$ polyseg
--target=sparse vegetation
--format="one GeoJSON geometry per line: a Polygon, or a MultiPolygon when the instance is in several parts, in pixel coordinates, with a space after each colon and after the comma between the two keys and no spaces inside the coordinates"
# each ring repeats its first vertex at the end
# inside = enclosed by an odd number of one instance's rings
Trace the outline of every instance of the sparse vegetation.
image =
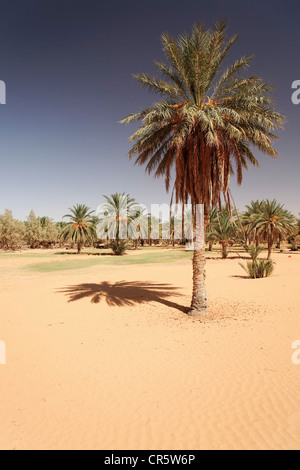
{"type": "Polygon", "coordinates": [[[239,263],[240,265],[246,272],[250,277],[252,279],[262,278],[271,276],[274,270],[274,264],[271,259],[263,260],[259,260],[258,258],[260,254],[265,248],[258,246],[250,246],[245,248],[248,254],[249,254],[252,261],[246,263],[246,267],[243,263],[239,263]]]}

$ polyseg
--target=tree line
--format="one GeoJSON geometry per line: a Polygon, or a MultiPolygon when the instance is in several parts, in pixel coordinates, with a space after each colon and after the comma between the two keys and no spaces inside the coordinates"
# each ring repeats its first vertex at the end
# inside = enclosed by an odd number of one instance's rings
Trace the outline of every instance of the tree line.
{"type": "MultiPolygon", "coordinates": [[[[187,239],[191,239],[191,234],[185,233],[185,226],[194,225],[185,223],[193,218],[192,212],[183,210],[171,213],[168,221],[162,222],[152,215],[133,198],[125,193],[117,193],[110,196],[104,196],[105,203],[102,207],[102,212],[97,214],[85,205],[79,204],[73,206],[60,222],[54,222],[50,217],[37,217],[32,210],[26,221],[16,220],[10,210],[6,210],[4,214],[0,215],[0,248],[4,250],[19,250],[26,247],[31,249],[38,248],[70,247],[76,249],[79,254],[84,247],[110,247],[116,255],[122,255],[130,245],[137,248],[146,244],[150,246],[154,244],[167,245],[185,244],[187,239]]],[[[240,215],[237,210],[224,207],[217,209],[210,209],[209,218],[206,234],[206,241],[209,251],[213,250],[214,244],[220,249],[222,258],[227,259],[230,248],[235,245],[246,248],[264,246],[268,251],[267,259],[270,259],[274,245],[280,250],[282,242],[289,242],[290,249],[296,251],[300,246],[300,221],[281,204],[274,200],[256,201],[250,203],[240,215]]]]}

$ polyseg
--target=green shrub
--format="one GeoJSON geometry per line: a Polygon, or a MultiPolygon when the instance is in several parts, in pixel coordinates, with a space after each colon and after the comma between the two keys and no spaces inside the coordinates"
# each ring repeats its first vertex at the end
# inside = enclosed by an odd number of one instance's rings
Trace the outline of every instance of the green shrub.
{"type": "Polygon", "coordinates": [[[258,260],[258,255],[265,249],[261,247],[250,246],[245,248],[247,252],[250,256],[252,261],[247,262],[246,266],[239,262],[240,265],[246,272],[250,277],[252,279],[262,278],[271,276],[274,270],[274,264],[271,259],[267,260],[258,260]]]}
{"type": "Polygon", "coordinates": [[[127,243],[123,240],[114,240],[110,245],[110,247],[115,255],[120,256],[122,256],[125,252],[127,248],[127,243]]]}

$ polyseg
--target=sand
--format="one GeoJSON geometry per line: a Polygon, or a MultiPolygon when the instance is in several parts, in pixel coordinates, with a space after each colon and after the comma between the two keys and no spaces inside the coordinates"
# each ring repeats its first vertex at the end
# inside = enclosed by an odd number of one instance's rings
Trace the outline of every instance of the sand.
{"type": "Polygon", "coordinates": [[[300,255],[275,254],[276,270],[272,278],[261,280],[245,279],[236,259],[209,259],[207,269],[207,285],[210,304],[209,318],[187,317],[184,312],[190,301],[191,289],[191,264],[187,260],[169,264],[117,266],[104,265],[73,271],[38,274],[22,270],[27,263],[45,262],[45,259],[0,258],[0,285],[1,317],[0,340],[5,341],[7,349],[7,365],[0,365],[0,449],[137,449],[156,450],[177,449],[300,449],[300,366],[292,363],[292,342],[300,340],[299,295],[300,255]]]}

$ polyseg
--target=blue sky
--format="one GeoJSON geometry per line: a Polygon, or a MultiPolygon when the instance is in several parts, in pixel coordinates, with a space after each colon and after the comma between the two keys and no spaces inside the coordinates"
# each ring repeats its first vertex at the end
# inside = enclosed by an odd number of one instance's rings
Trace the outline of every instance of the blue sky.
{"type": "Polygon", "coordinates": [[[118,121],[130,113],[140,110],[156,99],[139,88],[131,74],[144,72],[150,74],[155,72],[153,61],[162,59],[160,39],[161,33],[166,31],[174,35],[190,30],[194,22],[204,22],[210,27],[217,19],[226,18],[229,22],[229,35],[239,33],[240,39],[231,52],[231,60],[244,55],[256,55],[249,73],[258,75],[276,87],[274,94],[278,110],[287,116],[285,130],[279,132],[280,140],[276,145],[280,157],[275,161],[256,152],[261,168],[249,170],[244,176],[243,186],[238,188],[233,181],[231,186],[237,205],[241,209],[252,199],[277,198],[296,214],[300,212],[299,184],[300,166],[300,106],[293,105],[291,99],[293,81],[300,80],[300,64],[299,60],[300,34],[298,23],[300,15],[300,4],[288,0],[280,4],[269,1],[219,1],[209,2],[185,0],[136,1],[52,0],[11,0],[0,6],[0,80],[5,81],[7,88],[7,105],[0,105],[0,212],[9,207],[17,218],[25,219],[32,208],[40,216],[47,215],[59,221],[73,204],[84,203],[95,210],[102,201],[102,195],[125,191],[147,206],[153,203],[167,203],[170,197],[165,191],[163,180],[155,180],[128,160],[128,137],[134,128],[121,126],[118,121]]]}

